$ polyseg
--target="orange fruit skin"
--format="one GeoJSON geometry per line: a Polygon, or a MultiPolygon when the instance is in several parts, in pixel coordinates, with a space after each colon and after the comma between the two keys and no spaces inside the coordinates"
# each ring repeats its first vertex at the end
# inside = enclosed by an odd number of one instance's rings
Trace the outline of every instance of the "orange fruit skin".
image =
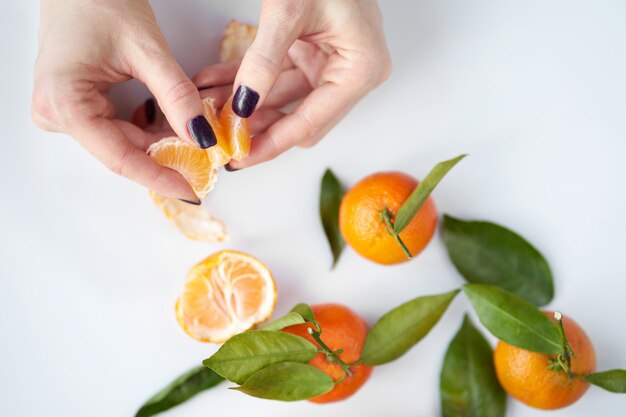
{"type": "MultiPolygon", "coordinates": [[[[419,183],[415,178],[400,172],[383,172],[370,175],[364,178],[348,191],[345,195],[340,206],[339,221],[340,231],[345,241],[360,255],[375,262],[387,265],[405,262],[409,260],[392,236],[388,232],[387,227],[381,218],[381,212],[386,206],[394,215],[419,183]]],[[[412,220],[399,235],[413,256],[417,255],[427,246],[435,232],[438,220],[437,213],[433,200],[429,197],[412,220]]]]}
{"type": "MultiPolygon", "coordinates": [[[[316,320],[322,329],[321,340],[332,350],[344,349],[338,356],[342,360],[348,364],[352,363],[360,359],[361,351],[368,331],[368,327],[365,321],[353,311],[344,306],[336,304],[322,304],[311,307],[315,315],[316,320]]],[[[368,379],[374,368],[360,364],[351,367],[352,374],[348,376],[330,391],[322,395],[309,400],[315,403],[325,403],[343,400],[354,394],[368,379]]],[[[323,353],[319,353],[308,363],[323,371],[336,381],[342,377],[343,373],[340,365],[334,362],[330,362],[323,353]]],[[[284,331],[304,338],[319,347],[307,330],[312,324],[303,324],[285,328],[284,331]]]]}
{"type": "MultiPolygon", "coordinates": [[[[542,354],[525,350],[500,341],[495,349],[494,356],[495,369],[499,382],[508,394],[525,404],[538,409],[551,410],[562,408],[573,404],[587,391],[589,384],[581,378],[576,377],[569,379],[566,373],[553,371],[548,368],[551,355],[542,354]]],[[[596,367],[596,360],[594,348],[590,340],[582,328],[574,321],[567,317],[562,317],[566,336],[575,355],[572,359],[572,365],[571,369],[574,374],[586,374],[594,372],[596,367]]],[[[547,316],[553,319],[553,313],[545,312],[547,316]]]]}

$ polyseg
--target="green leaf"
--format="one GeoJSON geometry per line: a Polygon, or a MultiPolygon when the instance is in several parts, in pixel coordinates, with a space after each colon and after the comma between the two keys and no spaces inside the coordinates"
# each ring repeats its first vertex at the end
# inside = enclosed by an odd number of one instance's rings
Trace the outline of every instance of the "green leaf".
{"type": "Polygon", "coordinates": [[[313,312],[311,308],[308,304],[302,303],[298,304],[292,308],[291,312],[294,312],[300,314],[301,316],[306,322],[313,323],[315,322],[315,317],[313,312]]]}
{"type": "Polygon", "coordinates": [[[559,354],[562,348],[558,329],[554,323],[533,305],[511,293],[498,287],[484,284],[466,284],[463,288],[479,317],[482,324],[497,338],[512,345],[531,351],[548,354],[559,354]]]}
{"type": "Polygon", "coordinates": [[[381,365],[392,361],[401,356],[424,337],[438,321],[456,295],[460,290],[456,290],[443,294],[419,297],[403,304],[382,316],[374,325],[368,333],[361,356],[361,361],[368,365],[381,365]]]}
{"type": "Polygon", "coordinates": [[[214,354],[202,363],[230,381],[240,384],[244,383],[251,375],[268,366],[277,363],[287,361],[306,363],[314,357],[318,348],[304,338],[283,332],[273,332],[261,330],[242,333],[231,338],[214,354]]]}
{"type": "Polygon", "coordinates": [[[328,392],[334,388],[334,381],[326,374],[322,371],[310,365],[294,362],[282,362],[267,367],[254,374],[239,387],[231,388],[255,397],[284,401],[295,401],[313,398],[328,392]]]}
{"type": "Polygon", "coordinates": [[[493,361],[493,352],[490,345],[480,332],[474,327],[466,314],[461,327],[449,346],[445,356],[440,377],[440,389],[443,417],[505,417],[506,395],[496,377],[493,361]]]}
{"type": "Polygon", "coordinates": [[[136,413],[134,417],[148,417],[152,416],[176,406],[186,401],[201,392],[217,385],[224,380],[224,379],[213,371],[203,366],[192,369],[179,377],[147,401],[136,413]]]}
{"type": "Polygon", "coordinates": [[[626,393],[626,370],[617,369],[580,376],[585,380],[592,384],[614,393],[626,393]]]}
{"type": "Polygon", "coordinates": [[[321,222],[333,255],[333,260],[332,267],[335,266],[345,245],[339,229],[339,209],[345,190],[331,170],[327,169],[324,174],[321,182],[320,201],[319,206],[321,222]]]}
{"type": "Polygon", "coordinates": [[[399,234],[411,221],[437,185],[450,170],[462,159],[468,155],[464,154],[449,160],[438,163],[419,184],[399,209],[396,215],[394,223],[394,231],[399,234]]]}
{"type": "Polygon", "coordinates": [[[298,313],[292,311],[287,314],[265,325],[261,330],[270,331],[277,331],[294,325],[301,324],[306,322],[303,317],[298,313]]]}
{"type": "Polygon", "coordinates": [[[546,305],[552,300],[554,293],[553,279],[549,265],[541,253],[522,237],[510,230],[494,223],[479,221],[462,221],[444,214],[442,229],[444,241],[450,258],[459,272],[468,282],[495,285],[513,293],[538,306],[546,305]]]}

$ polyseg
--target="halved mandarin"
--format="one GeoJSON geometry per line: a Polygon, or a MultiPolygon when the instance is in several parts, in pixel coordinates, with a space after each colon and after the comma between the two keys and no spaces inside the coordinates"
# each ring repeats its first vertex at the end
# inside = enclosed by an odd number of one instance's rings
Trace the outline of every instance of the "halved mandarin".
{"type": "Polygon", "coordinates": [[[224,250],[210,256],[192,268],[189,273],[183,290],[176,304],[176,313],[179,324],[194,339],[205,342],[220,343],[239,333],[250,329],[256,325],[267,320],[273,312],[277,295],[275,282],[269,269],[256,258],[240,252],[229,250],[224,250]]]}
{"type": "Polygon", "coordinates": [[[177,227],[180,232],[190,239],[194,240],[210,242],[221,242],[228,239],[227,229],[223,222],[212,216],[201,207],[188,204],[173,198],[165,197],[158,195],[152,191],[149,192],[154,202],[168,219],[177,227]]]}
{"type": "Polygon", "coordinates": [[[194,191],[199,198],[203,198],[212,190],[217,177],[217,168],[211,163],[205,150],[199,148],[182,140],[177,137],[168,137],[160,140],[149,147],[147,151],[148,155],[160,165],[176,170],[183,176],[192,187],[194,191]]]}

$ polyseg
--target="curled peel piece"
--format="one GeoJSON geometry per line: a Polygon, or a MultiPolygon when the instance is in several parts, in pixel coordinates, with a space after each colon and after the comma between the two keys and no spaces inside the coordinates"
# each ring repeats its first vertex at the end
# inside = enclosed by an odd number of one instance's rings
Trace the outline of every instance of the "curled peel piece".
{"type": "Polygon", "coordinates": [[[149,192],[154,202],[168,219],[188,238],[194,240],[210,242],[222,242],[228,240],[229,236],[226,227],[223,222],[212,216],[199,206],[194,206],[175,199],[158,195],[152,191],[149,192]]]}
{"type": "Polygon", "coordinates": [[[220,44],[220,61],[224,62],[232,60],[238,60],[242,59],[246,51],[252,43],[257,33],[257,29],[254,25],[245,24],[233,19],[224,30],[220,44]]]}

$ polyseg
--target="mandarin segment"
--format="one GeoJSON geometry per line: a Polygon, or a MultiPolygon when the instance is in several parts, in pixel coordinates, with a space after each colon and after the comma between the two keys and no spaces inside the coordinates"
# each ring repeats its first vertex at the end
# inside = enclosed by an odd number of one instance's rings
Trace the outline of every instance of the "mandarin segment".
{"type": "Polygon", "coordinates": [[[173,169],[180,173],[192,187],[194,191],[199,198],[203,198],[212,190],[217,177],[217,168],[211,164],[205,151],[176,137],[164,138],[153,144],[147,150],[148,155],[160,165],[173,169]]]}
{"type": "Polygon", "coordinates": [[[236,115],[232,109],[232,96],[224,106],[220,116],[221,126],[228,140],[230,154],[232,159],[239,161],[248,156],[251,144],[250,132],[247,120],[236,115]]]}
{"type": "MultiPolygon", "coordinates": [[[[343,349],[343,352],[337,355],[345,363],[350,364],[359,360],[368,330],[366,322],[357,314],[345,306],[334,304],[323,304],[310,306],[322,330],[321,339],[332,351],[343,349]]],[[[349,367],[352,375],[348,375],[329,392],[309,400],[312,402],[323,403],[338,401],[348,398],[361,388],[371,375],[373,368],[366,365],[361,364],[349,367]]],[[[340,365],[335,362],[331,362],[324,353],[319,353],[308,363],[323,371],[337,382],[344,375],[340,365]]],[[[302,324],[285,328],[284,331],[304,338],[319,347],[317,343],[308,332],[312,324],[302,324]]]]}
{"type": "Polygon", "coordinates": [[[206,342],[220,343],[239,333],[250,329],[256,325],[267,320],[273,312],[276,299],[276,286],[270,270],[254,257],[240,252],[225,250],[210,256],[192,268],[189,273],[185,285],[176,305],[177,318],[182,328],[194,339],[206,342]]]}
{"type": "MultiPolygon", "coordinates": [[[[564,371],[550,369],[550,361],[553,356],[529,351],[499,341],[494,353],[494,363],[498,379],[505,391],[513,397],[525,404],[538,409],[552,410],[562,408],[573,404],[585,393],[589,386],[587,382],[577,377],[570,379],[564,371]]],[[[583,375],[595,372],[596,362],[595,352],[590,340],[582,328],[572,318],[564,317],[563,322],[566,336],[572,348],[574,355],[571,360],[571,371],[575,374],[583,375]]],[[[554,321],[553,313],[544,313],[549,317],[554,321]]]]}
{"type": "MultiPolygon", "coordinates": [[[[395,214],[419,183],[413,178],[401,172],[381,172],[365,177],[346,193],[341,203],[339,217],[340,231],[345,241],[360,255],[375,262],[382,264],[396,264],[409,260],[400,247],[389,232],[382,218],[381,213],[385,207],[395,214]]],[[[409,250],[413,257],[420,253],[427,245],[433,237],[437,224],[437,213],[433,200],[429,197],[412,220],[399,235],[409,250]]]]}
{"type": "Polygon", "coordinates": [[[217,144],[207,149],[206,150],[209,160],[213,166],[218,167],[223,166],[229,162],[231,158],[230,141],[217,114],[213,98],[205,98],[203,102],[205,110],[205,115],[216,136],[217,144]]]}

